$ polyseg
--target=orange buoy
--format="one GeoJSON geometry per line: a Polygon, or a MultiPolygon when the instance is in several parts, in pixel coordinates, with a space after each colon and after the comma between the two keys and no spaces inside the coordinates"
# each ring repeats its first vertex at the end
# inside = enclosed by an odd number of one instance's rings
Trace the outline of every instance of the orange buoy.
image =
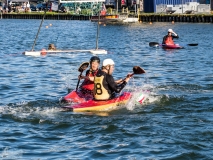
{"type": "Polygon", "coordinates": [[[41,51],[41,55],[46,55],[47,54],[46,49],[42,49],[41,51]]]}

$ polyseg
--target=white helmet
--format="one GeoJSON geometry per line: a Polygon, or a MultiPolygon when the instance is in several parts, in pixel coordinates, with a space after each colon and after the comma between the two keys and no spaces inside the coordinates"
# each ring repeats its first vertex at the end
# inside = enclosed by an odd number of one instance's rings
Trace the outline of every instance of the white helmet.
{"type": "Polygon", "coordinates": [[[103,62],[102,66],[113,65],[115,64],[113,60],[111,59],[105,59],[103,62]]]}
{"type": "Polygon", "coordinates": [[[173,33],[173,30],[172,29],[168,29],[168,32],[173,33]]]}

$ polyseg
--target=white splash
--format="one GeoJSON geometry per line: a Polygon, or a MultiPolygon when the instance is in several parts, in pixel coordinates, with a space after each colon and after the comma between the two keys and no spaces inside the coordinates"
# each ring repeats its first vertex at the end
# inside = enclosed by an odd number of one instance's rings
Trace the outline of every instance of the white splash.
{"type": "Polygon", "coordinates": [[[126,108],[129,110],[134,110],[136,106],[137,107],[146,106],[148,104],[153,103],[158,100],[158,96],[157,98],[156,95],[155,86],[148,84],[143,85],[138,87],[134,87],[133,91],[130,92],[132,92],[132,96],[131,98],[126,105],[126,108]]]}
{"type": "Polygon", "coordinates": [[[23,153],[23,151],[21,150],[15,151],[17,150],[9,150],[9,147],[5,147],[0,155],[0,158],[5,159],[18,159],[22,157],[23,153]]]}

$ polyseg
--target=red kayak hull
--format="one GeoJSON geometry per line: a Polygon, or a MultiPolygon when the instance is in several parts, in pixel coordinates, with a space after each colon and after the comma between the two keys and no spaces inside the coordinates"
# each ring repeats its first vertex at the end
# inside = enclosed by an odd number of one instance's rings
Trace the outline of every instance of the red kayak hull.
{"type": "Polygon", "coordinates": [[[80,103],[85,102],[90,99],[93,99],[93,96],[88,94],[89,95],[82,94],[82,93],[78,91],[76,92],[77,91],[73,91],[71,92],[64,97],[62,98],[61,102],[66,103],[72,103],[70,102],[75,103],[80,103]]]}
{"type": "Polygon", "coordinates": [[[162,44],[162,46],[161,44],[162,48],[167,49],[182,49],[185,48],[177,44],[172,45],[168,45],[162,44]]]}
{"type": "Polygon", "coordinates": [[[117,97],[109,100],[97,101],[92,99],[84,102],[68,106],[63,107],[63,108],[71,110],[74,112],[95,112],[93,111],[102,112],[108,112],[112,110],[118,109],[119,107],[120,106],[125,105],[128,101],[131,98],[132,94],[128,92],[124,92],[124,93],[117,97]]]}

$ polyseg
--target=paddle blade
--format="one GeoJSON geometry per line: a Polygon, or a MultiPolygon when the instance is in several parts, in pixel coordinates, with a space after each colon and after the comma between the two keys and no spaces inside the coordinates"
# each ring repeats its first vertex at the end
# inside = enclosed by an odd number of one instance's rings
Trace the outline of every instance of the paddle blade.
{"type": "Polygon", "coordinates": [[[79,72],[83,72],[89,65],[89,62],[83,62],[78,69],[79,72]]]}
{"type": "Polygon", "coordinates": [[[146,73],[144,69],[139,66],[134,66],[133,69],[134,74],[141,74],[146,73]]]}
{"type": "Polygon", "coordinates": [[[186,44],[189,46],[197,46],[199,44],[196,43],[194,44],[186,44]]]}
{"type": "Polygon", "coordinates": [[[159,43],[157,42],[150,42],[149,45],[151,47],[158,47],[159,45],[159,43]]]}

